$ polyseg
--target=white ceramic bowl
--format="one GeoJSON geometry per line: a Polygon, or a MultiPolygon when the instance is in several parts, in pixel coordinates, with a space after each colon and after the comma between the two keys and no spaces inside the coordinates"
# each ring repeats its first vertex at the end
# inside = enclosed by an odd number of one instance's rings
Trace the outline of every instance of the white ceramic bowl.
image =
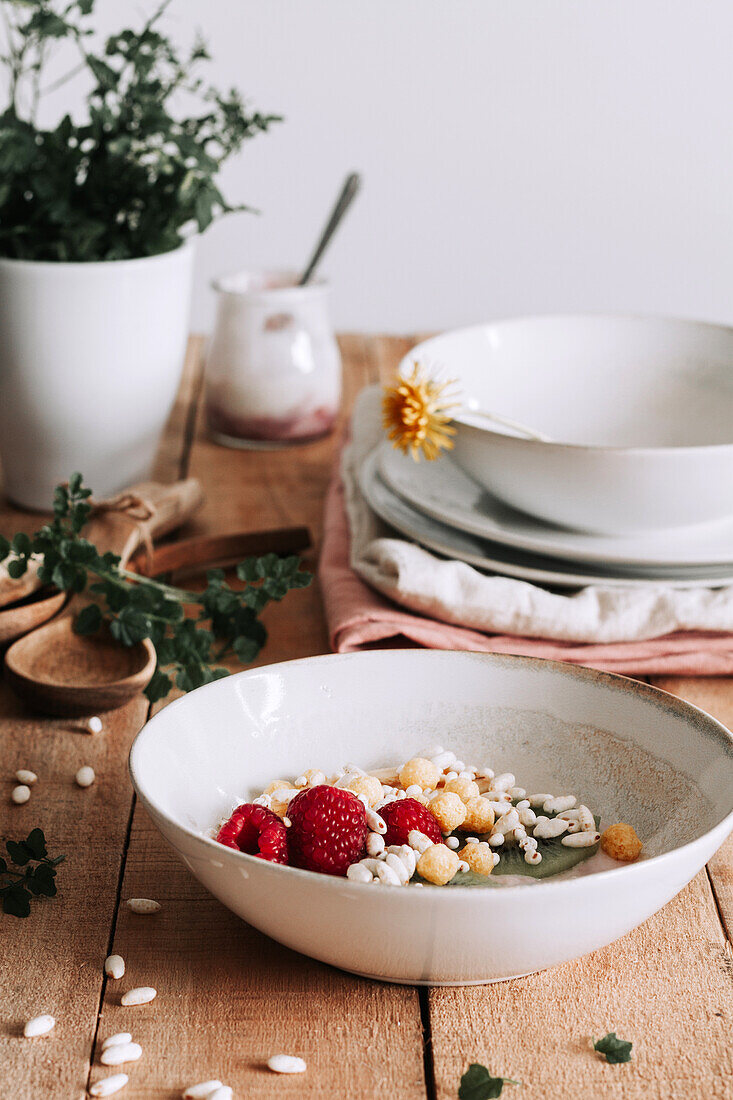
{"type": "Polygon", "coordinates": [[[455,458],[479,483],[511,505],[556,524],[584,530],[618,534],[710,522],[733,514],[733,328],[680,320],[587,315],[520,318],[447,333],[418,345],[403,361],[404,368],[416,361],[458,380],[464,402],[515,420],[551,438],[552,444],[521,438],[463,412],[457,417],[455,458]]]}
{"type": "Polygon", "coordinates": [[[255,927],[289,947],[344,969],[379,979],[420,984],[468,984],[498,980],[552,966],[605,945],[639,924],[676,894],[708,860],[733,827],[733,738],[718,722],[692,706],[641,683],[577,667],[516,657],[437,651],[382,651],[312,658],[243,672],[195,691],[159,712],[139,733],[129,757],[134,786],[156,825],[193,874],[223,903],[255,927]],[[347,762],[378,767],[401,761],[435,741],[466,754],[462,759],[514,772],[526,788],[576,794],[608,823],[623,820],[633,823],[646,846],[640,862],[580,877],[517,886],[425,888],[370,886],[272,864],[221,846],[208,837],[218,822],[274,778],[294,777],[310,765],[333,770],[347,762]]]}

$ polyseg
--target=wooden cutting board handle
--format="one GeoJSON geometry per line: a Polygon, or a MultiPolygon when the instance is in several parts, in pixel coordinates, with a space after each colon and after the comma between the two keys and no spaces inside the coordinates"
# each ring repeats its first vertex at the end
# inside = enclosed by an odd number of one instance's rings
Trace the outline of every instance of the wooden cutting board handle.
{"type": "Polygon", "coordinates": [[[236,563],[249,556],[260,556],[270,552],[282,555],[298,553],[308,549],[313,545],[308,527],[290,527],[217,536],[202,536],[173,542],[155,549],[151,559],[142,550],[133,556],[127,568],[148,576],[156,576],[169,573],[189,574],[198,572],[203,568],[222,567],[236,563]]]}

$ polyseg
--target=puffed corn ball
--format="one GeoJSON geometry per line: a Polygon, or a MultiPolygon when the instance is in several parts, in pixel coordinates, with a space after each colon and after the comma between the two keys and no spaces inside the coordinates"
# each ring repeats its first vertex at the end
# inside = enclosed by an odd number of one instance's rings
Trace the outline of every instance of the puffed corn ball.
{"type": "Polygon", "coordinates": [[[458,856],[445,845],[441,844],[432,845],[423,852],[417,863],[417,871],[421,878],[435,885],[445,885],[454,877],[459,868],[460,861],[458,856]]]}
{"type": "Polygon", "coordinates": [[[472,799],[478,798],[480,794],[479,786],[473,781],[468,779],[454,778],[446,782],[443,789],[447,792],[456,793],[463,802],[467,803],[472,799]]]}
{"type": "Polygon", "coordinates": [[[382,800],[382,785],[379,779],[374,776],[368,775],[355,777],[346,788],[358,796],[364,797],[370,806],[373,807],[382,800]]]}
{"type": "Polygon", "coordinates": [[[600,843],[602,850],[615,860],[627,862],[634,862],[639,856],[643,847],[642,843],[632,826],[624,823],[617,823],[607,828],[602,834],[600,843]]]}
{"type": "Polygon", "coordinates": [[[403,789],[416,784],[422,788],[435,788],[442,773],[438,767],[429,760],[421,757],[415,757],[404,764],[399,773],[399,779],[403,789]]]}
{"type": "Polygon", "coordinates": [[[441,830],[446,835],[463,824],[467,815],[466,807],[458,795],[452,792],[442,792],[429,802],[429,810],[437,820],[441,830]]]}
{"type": "Polygon", "coordinates": [[[478,874],[487,876],[491,874],[494,868],[493,852],[488,843],[472,841],[466,844],[458,854],[459,858],[466,862],[469,866],[470,870],[478,874]]]}
{"type": "Polygon", "coordinates": [[[478,796],[465,803],[466,815],[461,827],[464,830],[481,834],[489,832],[495,823],[495,815],[488,799],[478,796]]]}

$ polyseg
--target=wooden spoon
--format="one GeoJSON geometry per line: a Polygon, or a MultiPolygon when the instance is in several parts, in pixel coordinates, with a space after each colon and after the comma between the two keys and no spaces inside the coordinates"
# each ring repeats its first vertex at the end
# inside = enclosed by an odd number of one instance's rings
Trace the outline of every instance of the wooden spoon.
{"type": "Polygon", "coordinates": [[[104,630],[93,636],[81,636],[74,633],[72,616],[68,614],[21,638],[10,647],[5,659],[6,677],[14,691],[36,710],[49,714],[74,717],[121,707],[146,687],[155,669],[157,653],[148,639],[133,647],[122,646],[104,630]]]}
{"type": "MultiPolygon", "coordinates": [[[[44,712],[66,716],[89,714],[121,706],[146,686],[154,671],[156,659],[154,648],[147,640],[135,647],[124,647],[103,632],[90,636],[75,635],[72,622],[84,601],[82,597],[73,597],[64,616],[38,626],[29,620],[34,604],[14,609],[15,640],[5,655],[6,676],[16,692],[34,707],[44,712]]],[[[151,506],[152,514],[143,524],[135,507],[128,511],[111,509],[108,505],[91,519],[86,535],[101,552],[108,551],[121,555],[123,566],[139,548],[146,534],[150,536],[165,534],[183,523],[202,502],[201,486],[194,478],[172,484],[144,483],[132,488],[125,497],[140,500],[151,506]]],[[[65,592],[49,598],[56,603],[51,615],[62,607],[67,597],[65,592]]]]}

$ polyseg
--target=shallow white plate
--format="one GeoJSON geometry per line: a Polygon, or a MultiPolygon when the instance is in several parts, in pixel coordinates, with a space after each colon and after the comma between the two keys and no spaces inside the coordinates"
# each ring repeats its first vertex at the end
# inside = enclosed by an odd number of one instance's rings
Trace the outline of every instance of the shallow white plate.
{"type": "Polygon", "coordinates": [[[581,562],[570,563],[481,540],[463,531],[455,530],[420,512],[386,485],[379,473],[379,448],[364,463],[360,472],[360,487],[369,505],[378,516],[402,534],[443,556],[466,562],[482,570],[548,585],[573,588],[594,585],[610,587],[648,587],[652,585],[682,589],[723,587],[733,584],[733,568],[716,570],[712,567],[663,569],[659,571],[642,567],[634,567],[603,570],[596,562],[584,569],[581,562]]]}
{"type": "Polygon", "coordinates": [[[694,526],[663,532],[655,531],[620,537],[577,531],[554,526],[528,514],[515,510],[492,495],[468,474],[446,453],[433,462],[417,462],[395,450],[391,443],[385,442],[379,447],[379,470],[387,485],[425,514],[451,526],[504,545],[572,561],[609,563],[614,565],[664,567],[726,565],[733,571],[733,518],[712,524],[694,526]]]}
{"type": "Polygon", "coordinates": [[[135,789],[163,837],[205,887],[244,920],[286,946],[338,967],[378,979],[423,984],[470,984],[507,978],[562,963],[618,939],[664,905],[697,873],[733,828],[733,740],[720,724],[691,705],[641,683],[587,669],[524,658],[456,652],[393,650],[318,657],[245,671],[196,690],[161,710],[140,732],[131,751],[130,768],[135,789]],[[621,820],[633,823],[645,846],[639,862],[574,877],[516,885],[434,888],[372,886],[273,864],[217,844],[210,834],[239,802],[249,800],[275,777],[294,777],[310,766],[332,772],[349,760],[369,769],[396,764],[436,741],[459,752],[464,760],[514,773],[527,789],[573,794],[600,814],[602,827],[621,820]]]}

